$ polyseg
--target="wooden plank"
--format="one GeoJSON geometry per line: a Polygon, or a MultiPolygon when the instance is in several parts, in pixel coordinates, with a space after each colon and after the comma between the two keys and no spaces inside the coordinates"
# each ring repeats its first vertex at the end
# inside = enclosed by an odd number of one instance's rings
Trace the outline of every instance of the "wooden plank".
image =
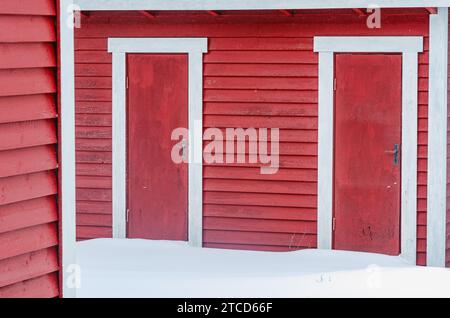
{"type": "MultiPolygon", "coordinates": [[[[287,90],[283,91],[261,90],[217,90],[207,89],[204,93],[204,101],[209,102],[262,102],[266,103],[270,102],[279,103],[317,103],[318,99],[317,91],[301,91],[287,90]]],[[[101,100],[103,96],[96,97],[101,100]]]]}
{"type": "Polygon", "coordinates": [[[76,190],[76,194],[77,200],[92,201],[103,201],[110,202],[112,199],[112,191],[109,189],[98,189],[93,188],[89,189],[78,189],[76,190]]]}
{"type": "Polygon", "coordinates": [[[77,102],[82,101],[90,101],[107,102],[111,102],[112,100],[112,90],[110,89],[77,89],[75,93],[75,97],[77,102]]]}
{"type": "Polygon", "coordinates": [[[80,101],[76,103],[75,110],[77,114],[85,114],[89,113],[100,114],[111,114],[112,112],[112,103],[110,102],[84,102],[80,101]]]}
{"type": "Polygon", "coordinates": [[[112,66],[109,62],[108,64],[76,64],[75,67],[75,75],[78,76],[111,76],[112,74],[112,66]]]}
{"type": "Polygon", "coordinates": [[[94,152],[78,151],[76,154],[76,162],[79,163],[112,163],[112,153],[110,152],[94,152]]]}
{"type": "Polygon", "coordinates": [[[102,138],[111,139],[112,137],[112,131],[111,127],[83,127],[80,126],[76,127],[76,137],[79,138],[97,138],[95,139],[102,138]]]}
{"type": "Polygon", "coordinates": [[[317,117],[288,117],[256,116],[230,116],[222,115],[218,116],[214,115],[205,115],[204,118],[204,127],[243,128],[251,127],[256,128],[269,128],[292,129],[318,129],[317,117]]]}
{"type": "Polygon", "coordinates": [[[56,42],[56,31],[53,17],[36,16],[3,15],[0,21],[0,43],[40,42],[56,42]]]}
{"type": "Polygon", "coordinates": [[[106,214],[91,214],[77,213],[77,225],[80,226],[91,226],[108,227],[112,227],[112,215],[106,214]]]}
{"type": "MultiPolygon", "coordinates": [[[[317,56],[311,51],[245,51],[242,50],[238,51],[211,51],[204,56],[204,63],[256,63],[254,64],[263,63],[263,64],[270,63],[279,63],[283,64],[287,63],[296,64],[316,64],[318,60],[317,56]]],[[[79,61],[87,60],[90,62],[106,63],[107,61],[105,58],[95,57],[88,58],[83,56],[83,58],[80,57],[79,61]]]]}
{"type": "Polygon", "coordinates": [[[44,275],[34,279],[28,280],[11,285],[0,289],[0,298],[50,298],[59,297],[58,273],[52,273],[50,274],[44,275]]]}
{"type": "Polygon", "coordinates": [[[289,78],[275,77],[204,77],[204,89],[258,89],[281,90],[318,90],[318,82],[317,78],[287,77],[289,78]]]}
{"type": "Polygon", "coordinates": [[[58,220],[58,211],[55,198],[54,196],[46,196],[48,197],[43,197],[26,201],[23,201],[12,204],[0,206],[0,233],[4,233],[10,231],[18,230],[42,224],[54,222],[58,220]]]}
{"type": "MultiPolygon", "coordinates": [[[[295,156],[289,155],[291,156],[279,156],[279,168],[286,168],[307,169],[317,169],[317,156],[295,156]]],[[[244,159],[244,163],[237,163],[237,157],[235,156],[232,161],[233,163],[226,163],[225,159],[223,163],[214,163],[210,164],[204,163],[204,166],[215,166],[238,167],[257,167],[266,166],[259,163],[249,163],[249,159],[247,154],[244,159]]]]}
{"type": "MultiPolygon", "coordinates": [[[[304,129],[279,129],[279,142],[298,142],[317,143],[318,138],[317,135],[317,130],[313,129],[308,130],[304,129]]],[[[210,136],[212,137],[205,136],[203,140],[223,140],[226,136],[226,128],[218,128],[221,132],[221,134],[217,136],[210,136]]],[[[271,134],[260,136],[259,141],[271,141],[271,134]]],[[[213,127],[216,128],[218,127],[213,127]]]]}
{"type": "Polygon", "coordinates": [[[112,206],[111,202],[104,202],[88,201],[84,201],[78,200],[76,205],[77,209],[77,213],[81,213],[86,214],[90,213],[97,214],[111,214],[112,216],[112,206]]]}
{"type": "Polygon", "coordinates": [[[12,177],[2,178],[0,180],[0,205],[8,204],[12,203],[46,196],[56,194],[58,190],[55,172],[48,171],[46,172],[42,172],[26,175],[21,175],[12,177]]]}
{"type": "Polygon", "coordinates": [[[112,237],[112,228],[110,227],[88,226],[77,226],[77,238],[80,239],[104,238],[108,238],[112,237]]]}
{"type": "Polygon", "coordinates": [[[112,115],[110,114],[95,114],[89,113],[91,114],[76,114],[75,123],[79,126],[90,126],[99,127],[104,126],[108,127],[112,126],[112,115]]]}
{"type": "Polygon", "coordinates": [[[279,76],[286,77],[318,77],[318,69],[317,65],[311,64],[238,64],[234,64],[230,63],[224,64],[212,63],[204,64],[204,76],[247,76],[270,77],[275,77],[279,76]]]}
{"type": "Polygon", "coordinates": [[[316,104],[298,104],[256,103],[232,103],[208,102],[204,104],[204,115],[235,115],[258,116],[300,116],[313,117],[318,115],[318,109],[316,104]]]}
{"type": "MultiPolygon", "coordinates": [[[[317,156],[317,143],[290,143],[280,142],[278,151],[280,155],[296,155],[317,156]]],[[[236,154],[250,154],[259,155],[259,142],[255,142],[243,142],[243,147],[233,147],[236,154]]],[[[223,149],[222,151],[215,149],[215,155],[222,155],[226,154],[226,145],[227,141],[222,141],[222,145],[223,149]]],[[[206,148],[208,146],[209,142],[205,141],[204,143],[206,148]]],[[[221,141],[215,141],[215,145],[220,142],[221,141]]],[[[269,146],[268,146],[270,151],[270,144],[269,146]]],[[[234,140],[230,138],[229,140],[234,140]]]]}
{"type": "Polygon", "coordinates": [[[2,97],[0,99],[0,123],[4,123],[24,121],[45,119],[56,118],[57,115],[55,97],[51,94],[39,94],[37,95],[2,97]]]}
{"type": "Polygon", "coordinates": [[[291,51],[295,50],[306,51],[313,51],[313,42],[311,37],[299,38],[285,38],[277,37],[273,38],[259,37],[235,38],[229,37],[231,38],[209,38],[209,51],[228,50],[228,51],[235,50],[239,51],[244,50],[248,51],[251,50],[261,51],[265,50],[274,51],[284,51],[288,50],[291,51]]]}
{"type": "Polygon", "coordinates": [[[0,260],[6,259],[12,257],[54,246],[58,245],[58,236],[56,224],[52,223],[53,224],[44,224],[19,230],[4,233],[0,234],[0,260]]]}
{"type": "Polygon", "coordinates": [[[112,187],[112,178],[108,177],[94,176],[77,176],[76,184],[77,188],[81,189],[82,188],[88,188],[107,189],[111,189],[112,187]]]}
{"type": "Polygon", "coordinates": [[[50,248],[44,249],[10,258],[0,261],[0,288],[19,282],[24,281],[58,271],[59,267],[58,252],[56,247],[52,247],[50,248]]]}
{"type": "Polygon", "coordinates": [[[76,143],[76,150],[83,151],[112,151],[112,140],[110,139],[91,139],[77,138],[76,143]]]}
{"type": "Polygon", "coordinates": [[[240,244],[233,244],[211,243],[204,243],[203,247],[208,248],[222,249],[243,250],[259,251],[278,252],[286,252],[294,250],[297,250],[297,248],[290,248],[286,246],[280,246],[262,245],[240,244]]]}
{"type": "MultiPolygon", "coordinates": [[[[171,37],[183,30],[182,34],[186,37],[201,35],[207,37],[242,37],[246,38],[264,35],[264,37],[280,37],[284,38],[313,37],[311,36],[338,34],[342,36],[351,35],[396,35],[415,35],[419,34],[428,35],[428,19],[426,15],[413,17],[407,15],[403,16],[395,15],[389,19],[386,15],[382,29],[370,29],[358,19],[349,20],[348,23],[342,23],[342,17],[338,17],[334,20],[329,20],[329,23],[325,23],[315,15],[308,20],[302,15],[302,20],[308,22],[303,24],[288,22],[266,23],[269,21],[262,21],[261,17],[257,17],[258,22],[248,22],[250,17],[244,16],[240,22],[227,24],[221,23],[209,23],[205,29],[204,19],[200,21],[192,21],[192,17],[188,25],[177,16],[169,23],[153,24],[144,23],[127,23],[125,28],[123,23],[109,21],[109,23],[86,23],[81,29],[77,29],[76,37],[81,38],[118,37],[132,36],[138,34],[143,37],[171,37]],[[247,21],[244,28],[242,23],[247,21]]],[[[333,19],[328,14],[328,19],[333,19]]]]}
{"type": "Polygon", "coordinates": [[[259,193],[282,194],[306,194],[317,195],[317,183],[313,182],[276,181],[270,181],[238,180],[212,179],[204,179],[204,190],[207,191],[226,192],[249,193],[259,193]]]}
{"type": "Polygon", "coordinates": [[[217,192],[204,192],[204,203],[207,204],[241,205],[260,206],[296,207],[303,208],[317,208],[317,197],[312,195],[296,195],[274,194],[237,193],[217,192]]]}
{"type": "Polygon", "coordinates": [[[288,220],[271,220],[257,219],[235,218],[209,217],[205,217],[203,223],[204,230],[216,230],[235,231],[258,232],[270,233],[311,234],[317,234],[317,226],[316,222],[288,220]]]}
{"type": "Polygon", "coordinates": [[[275,220],[294,220],[313,221],[317,221],[317,213],[315,209],[311,208],[301,208],[279,207],[244,206],[232,205],[224,205],[204,204],[204,217],[219,217],[242,218],[252,219],[275,220]]]}
{"type": "Polygon", "coordinates": [[[273,180],[292,181],[317,182],[317,170],[311,169],[279,169],[276,174],[268,175],[262,175],[259,168],[241,167],[224,167],[204,166],[204,178],[207,179],[211,178],[218,179],[227,179],[250,180],[273,180]]]}
{"type": "Polygon", "coordinates": [[[55,16],[56,14],[55,2],[52,0],[23,0],[19,1],[2,1],[0,4],[0,14],[23,15],[34,15],[55,16]]]}
{"type": "Polygon", "coordinates": [[[55,169],[58,167],[56,156],[56,150],[54,146],[38,146],[40,147],[27,148],[5,151],[0,151],[0,178],[14,176],[18,175],[45,171],[55,169]]]}
{"type": "Polygon", "coordinates": [[[57,142],[56,133],[56,129],[54,121],[50,120],[38,120],[36,121],[29,121],[17,123],[3,124],[0,125],[0,136],[8,136],[8,138],[0,138],[0,150],[6,150],[29,147],[51,144],[55,144],[57,142]]]}
{"type": "Polygon", "coordinates": [[[112,55],[106,51],[95,51],[88,50],[84,51],[75,51],[75,63],[84,63],[82,64],[91,63],[101,63],[103,64],[112,63],[112,55]]]}
{"type": "Polygon", "coordinates": [[[75,38],[75,49],[76,51],[87,50],[93,50],[106,51],[108,47],[108,42],[106,38],[75,38]]]}
{"type": "Polygon", "coordinates": [[[293,248],[305,247],[310,248],[316,247],[317,235],[305,234],[274,233],[254,232],[228,231],[215,230],[204,230],[204,242],[207,243],[236,244],[263,245],[285,246],[293,248]]]}
{"type": "Polygon", "coordinates": [[[0,70],[0,96],[30,95],[37,94],[56,93],[56,83],[54,70],[38,68],[36,69],[24,69],[0,70]]]}
{"type": "Polygon", "coordinates": [[[0,43],[0,69],[34,68],[43,67],[56,67],[55,47],[53,43],[0,43]],[[31,55],[34,58],[30,58],[31,55]]]}
{"type": "Polygon", "coordinates": [[[84,176],[82,175],[91,176],[112,176],[112,168],[111,164],[107,164],[87,163],[77,163],[76,168],[76,172],[77,176],[84,176]]]}
{"type": "Polygon", "coordinates": [[[112,78],[110,77],[105,77],[83,76],[77,76],[75,79],[75,85],[76,89],[81,88],[104,88],[111,89],[112,87],[112,78]]]}

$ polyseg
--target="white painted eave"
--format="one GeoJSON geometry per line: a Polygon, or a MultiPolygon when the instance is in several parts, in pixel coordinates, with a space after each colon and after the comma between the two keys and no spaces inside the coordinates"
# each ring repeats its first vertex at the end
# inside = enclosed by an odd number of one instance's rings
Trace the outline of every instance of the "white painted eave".
{"type": "MultiPolygon", "coordinates": [[[[371,7],[390,8],[406,8],[429,7],[450,7],[450,0],[350,0],[73,0],[73,2],[80,10],[93,11],[114,10],[155,10],[159,11],[174,10],[217,10],[221,11],[230,10],[266,10],[289,9],[328,9],[351,8],[367,8],[371,7]]],[[[70,3],[72,0],[62,0],[63,2],[70,3]]]]}

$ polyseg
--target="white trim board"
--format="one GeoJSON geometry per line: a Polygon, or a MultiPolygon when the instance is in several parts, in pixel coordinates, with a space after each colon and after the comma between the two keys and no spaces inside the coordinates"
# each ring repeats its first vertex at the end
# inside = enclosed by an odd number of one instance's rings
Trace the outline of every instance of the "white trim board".
{"type": "Polygon", "coordinates": [[[427,265],[445,267],[446,231],[446,217],[447,163],[447,106],[448,40],[448,8],[438,8],[438,14],[430,16],[430,42],[429,65],[428,138],[427,197],[427,265]]]}
{"type": "Polygon", "coordinates": [[[83,10],[156,10],[160,11],[169,10],[264,10],[291,9],[327,9],[350,8],[363,8],[376,7],[385,8],[430,7],[445,7],[450,5],[449,0],[379,0],[375,1],[371,0],[169,0],[99,0],[78,0],[74,2],[83,10]]]}
{"type": "Polygon", "coordinates": [[[203,53],[207,52],[207,38],[108,38],[108,50],[113,56],[113,72],[112,76],[113,86],[112,117],[112,126],[113,149],[112,153],[113,189],[113,238],[126,238],[126,211],[127,207],[126,200],[127,187],[126,182],[126,164],[127,160],[126,149],[127,140],[126,123],[126,53],[188,53],[188,128],[190,132],[190,140],[196,140],[189,143],[190,160],[188,166],[188,237],[190,245],[202,247],[202,182],[203,178],[202,167],[202,160],[192,160],[196,158],[202,158],[202,135],[193,135],[194,126],[202,127],[203,101],[203,53]]]}
{"type": "Polygon", "coordinates": [[[423,49],[423,37],[387,37],[364,36],[360,37],[314,37],[314,51],[319,53],[319,104],[318,159],[318,248],[331,249],[333,233],[332,227],[333,207],[333,173],[334,107],[334,53],[345,52],[361,52],[374,53],[397,52],[402,53],[402,104],[401,189],[401,257],[412,264],[416,263],[417,194],[417,113],[418,55],[423,49]]]}

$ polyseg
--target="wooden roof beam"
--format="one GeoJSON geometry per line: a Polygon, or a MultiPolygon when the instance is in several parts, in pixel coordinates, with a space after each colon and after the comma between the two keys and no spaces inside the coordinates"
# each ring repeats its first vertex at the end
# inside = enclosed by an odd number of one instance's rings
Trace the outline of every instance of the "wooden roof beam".
{"type": "Polygon", "coordinates": [[[281,12],[281,13],[286,16],[290,16],[290,17],[294,16],[294,13],[290,10],[286,10],[282,9],[277,11],[281,12]]]}
{"type": "Polygon", "coordinates": [[[209,12],[207,13],[213,16],[220,16],[220,13],[216,11],[210,10],[206,11],[209,12]]]}
{"type": "Polygon", "coordinates": [[[357,13],[359,17],[362,17],[366,15],[366,11],[365,13],[364,10],[359,8],[353,8],[352,10],[356,13],[357,13]]]}
{"type": "Polygon", "coordinates": [[[154,18],[156,17],[152,12],[148,11],[139,11],[139,13],[148,18],[154,18]]]}

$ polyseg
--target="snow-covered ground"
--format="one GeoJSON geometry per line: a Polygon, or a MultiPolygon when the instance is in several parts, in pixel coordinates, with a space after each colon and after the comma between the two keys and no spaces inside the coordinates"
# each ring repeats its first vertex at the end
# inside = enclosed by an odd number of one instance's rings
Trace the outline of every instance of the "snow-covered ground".
{"type": "Polygon", "coordinates": [[[258,252],[192,248],[183,242],[136,240],[98,239],[78,243],[77,251],[81,274],[81,286],[77,292],[77,297],[266,297],[450,297],[450,269],[445,269],[410,266],[397,257],[374,254],[339,251],[309,250],[286,252],[258,252]]]}

